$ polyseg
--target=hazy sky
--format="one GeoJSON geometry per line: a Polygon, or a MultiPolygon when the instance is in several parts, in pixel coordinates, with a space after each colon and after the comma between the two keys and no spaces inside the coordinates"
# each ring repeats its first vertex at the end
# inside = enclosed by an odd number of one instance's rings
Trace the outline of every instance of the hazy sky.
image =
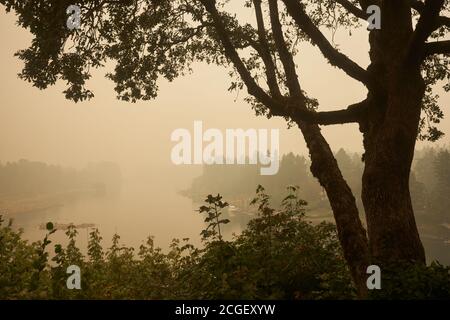
{"type": "MultiPolygon", "coordinates": [[[[204,65],[196,65],[193,74],[169,83],[161,81],[159,97],[153,101],[134,104],[116,101],[113,83],[103,77],[105,70],[97,71],[90,84],[96,96],[92,101],[76,104],[65,100],[63,95],[64,85],[59,85],[44,91],[40,91],[17,77],[23,64],[13,55],[16,51],[27,47],[31,39],[29,33],[15,25],[15,18],[12,14],[6,15],[2,7],[0,11],[0,38],[2,42],[0,49],[0,68],[2,72],[0,90],[0,161],[4,162],[23,158],[73,166],[81,166],[90,161],[110,160],[119,163],[128,172],[145,167],[149,174],[157,176],[161,168],[172,169],[181,174],[183,169],[172,167],[170,160],[170,151],[174,144],[170,139],[171,132],[178,128],[192,129],[194,120],[202,120],[205,127],[220,128],[280,128],[282,154],[291,151],[305,153],[306,149],[299,130],[295,127],[287,131],[285,120],[257,118],[249,105],[242,101],[244,91],[235,102],[236,95],[227,92],[230,82],[225,69],[204,65]]],[[[316,48],[306,46],[298,59],[300,77],[304,88],[310,96],[319,99],[321,111],[341,108],[364,99],[366,93],[361,85],[325,62],[316,48]]],[[[362,138],[356,125],[325,127],[324,134],[335,150],[341,147],[354,151],[362,150],[362,138]]],[[[349,38],[347,34],[338,34],[337,39],[342,49],[360,64],[366,67],[368,46],[365,32],[361,31],[349,38]]],[[[449,95],[440,90],[444,112],[450,100],[449,95]]],[[[450,122],[447,118],[440,127],[450,135],[450,122]]],[[[448,143],[449,139],[445,137],[439,144],[448,143]]]]}

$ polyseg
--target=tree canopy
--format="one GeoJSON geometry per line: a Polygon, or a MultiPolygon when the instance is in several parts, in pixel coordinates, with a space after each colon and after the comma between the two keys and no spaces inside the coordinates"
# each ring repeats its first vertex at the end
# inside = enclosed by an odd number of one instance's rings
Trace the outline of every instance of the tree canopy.
{"type": "MultiPolygon", "coordinates": [[[[239,12],[233,11],[237,3],[225,0],[98,0],[86,1],[0,0],[7,10],[16,12],[20,26],[29,30],[33,36],[32,45],[16,54],[25,64],[20,76],[42,90],[62,79],[67,82],[65,94],[68,99],[79,101],[92,98],[94,93],[86,86],[93,70],[113,61],[114,69],[106,76],[114,82],[118,99],[134,102],[156,98],[158,91],[158,79],[164,78],[170,81],[190,71],[193,62],[203,62],[226,67],[231,77],[230,90],[247,89],[247,100],[258,115],[284,117],[290,124],[299,126],[311,156],[311,172],[325,190],[334,214],[340,241],[359,295],[366,295],[365,275],[369,262],[409,261],[425,264],[425,254],[416,226],[409,187],[410,172],[417,137],[434,141],[444,134],[436,127],[443,116],[434,87],[449,78],[450,42],[447,38],[450,24],[448,0],[248,0],[238,2],[239,12]],[[331,111],[321,111],[317,100],[304,91],[296,61],[303,58],[299,43],[309,43],[315,46],[329,63],[366,88],[367,97],[348,106],[335,108],[331,111]],[[367,234],[361,222],[354,194],[344,178],[331,149],[321,133],[319,125],[358,123],[362,134],[365,152],[361,196],[367,219],[367,234]],[[333,34],[340,28],[354,29],[363,27],[377,5],[380,13],[380,28],[367,29],[370,65],[364,68],[354,61],[349,52],[342,52],[327,34],[333,34]],[[67,7],[78,5],[81,25],[77,28],[67,27],[68,14],[67,7]],[[245,10],[253,14],[251,20],[240,15],[245,10]]],[[[450,90],[448,82],[443,89],[450,90]]]]}
{"type": "MultiPolygon", "coordinates": [[[[340,111],[313,112],[318,106],[318,101],[308,96],[299,83],[294,57],[302,55],[298,50],[300,42],[309,42],[318,47],[328,62],[367,87],[374,81],[366,70],[351,59],[349,54],[341,52],[326,36],[340,28],[352,29],[364,26],[369,15],[366,11],[369,5],[385,5],[375,0],[344,0],[276,1],[246,0],[239,4],[242,8],[253,8],[255,21],[246,21],[233,11],[230,1],[214,0],[187,1],[183,0],[138,0],[116,1],[110,0],[76,1],[66,0],[51,2],[36,0],[29,1],[1,0],[7,11],[14,10],[18,15],[18,24],[31,32],[34,38],[29,48],[20,51],[16,54],[25,64],[20,76],[40,89],[44,89],[60,80],[67,82],[65,94],[68,99],[79,101],[92,98],[95,94],[85,85],[94,68],[104,66],[107,61],[114,61],[115,69],[106,76],[114,82],[118,98],[127,101],[147,100],[155,98],[158,92],[158,79],[162,77],[170,81],[190,71],[191,64],[196,60],[228,67],[232,79],[230,91],[247,87],[249,93],[248,100],[259,114],[304,120],[325,125],[338,123],[359,122],[366,104],[358,102],[340,111]],[[68,14],[66,10],[71,5],[79,5],[81,27],[73,30],[67,28],[68,14]]],[[[434,126],[444,115],[437,103],[438,96],[433,93],[434,84],[449,77],[448,61],[449,41],[443,40],[450,24],[450,19],[438,13],[449,11],[448,1],[408,1],[418,21],[410,50],[411,59],[419,60],[426,79],[427,93],[423,102],[422,139],[437,140],[443,134],[434,126]],[[428,42],[422,47],[416,47],[429,38],[443,41],[428,42]]]]}

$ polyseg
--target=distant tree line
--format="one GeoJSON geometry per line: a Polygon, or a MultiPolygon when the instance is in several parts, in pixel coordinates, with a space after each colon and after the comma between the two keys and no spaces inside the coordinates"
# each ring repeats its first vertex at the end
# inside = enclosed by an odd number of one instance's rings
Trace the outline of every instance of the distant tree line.
{"type": "MultiPolygon", "coordinates": [[[[276,202],[281,201],[286,186],[291,185],[299,186],[299,195],[309,203],[310,210],[322,213],[331,213],[328,200],[326,194],[317,181],[311,174],[309,168],[311,164],[309,159],[304,156],[291,153],[282,156],[280,163],[280,170],[276,176],[260,176],[258,166],[246,165],[204,165],[202,175],[194,179],[190,189],[186,193],[195,200],[201,200],[202,195],[210,192],[223,194],[227,199],[246,199],[251,198],[255,185],[263,185],[276,202]]],[[[450,153],[448,148],[430,148],[417,151],[414,165],[411,174],[410,185],[414,207],[419,218],[445,222],[450,221],[449,209],[450,205],[450,153]]],[[[341,149],[334,154],[344,176],[355,195],[361,194],[361,177],[363,173],[363,162],[362,155],[357,153],[349,153],[341,149]]],[[[361,197],[357,196],[357,204],[361,212],[363,212],[361,197]]]]}
{"type": "Polygon", "coordinates": [[[419,217],[438,221],[439,222],[450,222],[450,153],[448,148],[427,148],[418,152],[413,172],[411,176],[411,188],[413,204],[419,217]]]}
{"type": "Polygon", "coordinates": [[[8,162],[5,164],[0,163],[0,195],[6,195],[19,196],[46,193],[58,192],[77,189],[88,188],[97,188],[102,189],[108,187],[113,187],[119,185],[121,180],[121,174],[120,169],[117,165],[108,162],[96,163],[92,163],[80,170],[47,164],[42,162],[24,160],[20,160],[16,162],[8,162]]]}

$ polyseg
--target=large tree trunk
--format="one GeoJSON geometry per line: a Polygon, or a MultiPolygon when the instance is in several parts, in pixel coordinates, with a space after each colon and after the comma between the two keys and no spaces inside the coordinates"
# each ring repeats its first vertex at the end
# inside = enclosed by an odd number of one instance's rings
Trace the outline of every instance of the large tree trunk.
{"type": "Polygon", "coordinates": [[[367,278],[366,271],[370,260],[368,244],[366,233],[361,222],[353,193],[341,174],[336,160],[328,144],[322,135],[317,125],[310,125],[298,120],[298,124],[303,134],[309,150],[312,164],[311,171],[326,191],[332,208],[337,227],[339,239],[359,297],[363,298],[367,295],[366,278],[367,278]]]}
{"type": "Polygon", "coordinates": [[[408,2],[404,0],[383,1],[382,30],[370,34],[372,64],[369,68],[373,82],[369,90],[368,100],[370,104],[367,124],[363,124],[365,155],[365,170],[363,175],[362,198],[367,219],[369,240],[372,262],[382,264],[403,261],[425,263],[424,249],[420,240],[414,216],[409,188],[410,172],[419,125],[422,101],[425,90],[424,82],[419,67],[408,63],[406,57],[412,33],[411,11],[408,2]]]}
{"type": "Polygon", "coordinates": [[[400,84],[403,88],[399,88],[390,94],[388,99],[386,115],[381,124],[377,124],[366,137],[365,169],[363,179],[362,198],[367,219],[369,240],[372,259],[376,263],[386,263],[403,260],[425,262],[424,250],[420,240],[414,216],[409,188],[410,169],[413,157],[418,125],[420,117],[420,107],[422,87],[419,80],[412,79],[408,82],[400,84]]]}

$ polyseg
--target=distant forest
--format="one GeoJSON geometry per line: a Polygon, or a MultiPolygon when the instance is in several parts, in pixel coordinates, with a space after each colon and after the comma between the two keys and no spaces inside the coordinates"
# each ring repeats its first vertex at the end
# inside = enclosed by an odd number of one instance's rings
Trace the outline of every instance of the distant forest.
{"type": "Polygon", "coordinates": [[[93,189],[102,190],[106,188],[114,188],[119,186],[122,178],[120,169],[116,164],[108,162],[92,163],[80,170],[53,165],[40,162],[24,160],[20,160],[16,162],[8,162],[5,164],[0,163],[0,195],[5,196],[16,196],[20,197],[46,193],[54,193],[85,189],[93,189]]]}
{"type": "MultiPolygon", "coordinates": [[[[278,174],[274,176],[260,176],[258,166],[244,165],[208,165],[203,167],[203,174],[194,180],[190,189],[183,193],[200,202],[205,194],[212,193],[219,193],[229,200],[246,200],[253,197],[256,185],[263,185],[272,198],[274,203],[280,203],[284,196],[286,186],[291,185],[299,186],[299,196],[307,201],[309,205],[309,210],[321,214],[331,214],[329,202],[325,193],[317,181],[310,173],[310,160],[305,156],[289,153],[282,157],[278,174]]],[[[450,206],[450,152],[448,148],[434,148],[430,147],[417,151],[411,175],[410,183],[414,209],[418,219],[441,223],[450,223],[450,217],[448,213],[450,206]]],[[[335,155],[344,176],[356,196],[361,194],[361,179],[363,172],[362,154],[349,153],[341,148],[335,155]]],[[[361,200],[358,196],[357,201],[360,212],[364,212],[361,200]]]]}

